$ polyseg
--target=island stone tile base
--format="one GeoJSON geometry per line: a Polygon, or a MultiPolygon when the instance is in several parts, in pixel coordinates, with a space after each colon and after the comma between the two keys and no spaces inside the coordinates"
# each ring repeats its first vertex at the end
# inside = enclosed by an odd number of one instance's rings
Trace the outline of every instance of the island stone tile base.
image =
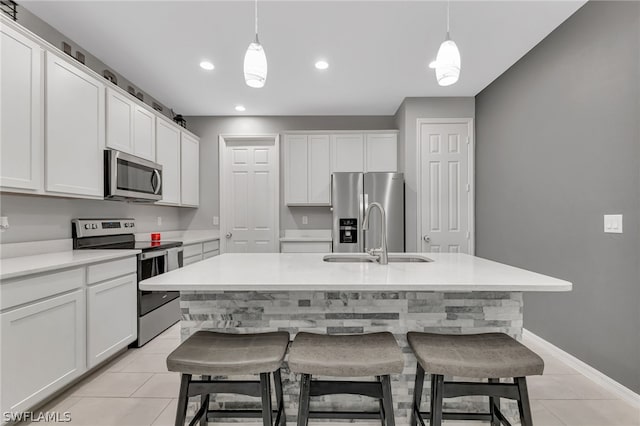
{"type": "MultiPolygon", "coordinates": [[[[405,368],[402,374],[392,376],[392,387],[397,425],[409,425],[416,368],[416,360],[407,344],[406,333],[412,331],[459,334],[491,332],[503,332],[517,339],[521,339],[523,323],[523,298],[520,292],[294,292],[236,292],[181,292],[181,308],[182,312],[181,333],[183,340],[200,329],[234,333],[264,332],[278,330],[290,331],[292,339],[300,331],[334,334],[364,333],[386,331],[394,334],[405,356],[405,368]]],[[[377,402],[365,397],[339,395],[312,399],[312,410],[378,410],[377,402]]],[[[290,372],[285,364],[283,371],[285,403],[288,421],[293,423],[297,416],[300,377],[290,372]]],[[[445,400],[445,411],[487,411],[488,397],[466,397],[445,400]]],[[[257,408],[256,399],[230,395],[216,395],[212,397],[211,409],[232,409],[257,408]]],[[[503,412],[517,423],[517,406],[514,402],[503,400],[503,412]]],[[[427,411],[428,381],[424,387],[422,411],[427,411]]],[[[252,376],[241,377],[235,376],[231,379],[256,379],[252,376]]]]}

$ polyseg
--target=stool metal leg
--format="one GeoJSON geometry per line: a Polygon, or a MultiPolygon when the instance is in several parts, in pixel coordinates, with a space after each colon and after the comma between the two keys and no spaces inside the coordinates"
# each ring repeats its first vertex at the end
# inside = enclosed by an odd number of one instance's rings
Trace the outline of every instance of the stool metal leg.
{"type": "Polygon", "coordinates": [[[189,384],[191,380],[192,374],[182,374],[176,415],[175,426],[184,426],[186,418],[187,407],[188,401],[188,390],[189,384]]]}
{"type": "Polygon", "coordinates": [[[270,374],[268,373],[260,373],[260,383],[262,403],[262,410],[263,426],[273,426],[272,417],[272,404],[271,397],[270,374]]]}
{"type": "Polygon", "coordinates": [[[308,426],[310,395],[311,375],[307,374],[301,374],[301,381],[300,394],[297,426],[308,426]]]}
{"type": "MultiPolygon", "coordinates": [[[[205,426],[208,424],[207,419],[207,413],[209,405],[210,398],[210,394],[206,393],[208,394],[202,394],[201,397],[201,407],[206,407],[203,415],[200,421],[200,426],[205,426]]],[[[206,381],[210,380],[210,376],[206,375],[203,375],[201,379],[206,381]]]]}
{"type": "Polygon", "coordinates": [[[431,398],[430,421],[429,426],[441,426],[443,417],[443,399],[444,377],[443,375],[439,375],[431,374],[431,393],[430,400],[431,398]]]}
{"type": "Polygon", "coordinates": [[[411,416],[411,426],[417,426],[417,418],[420,408],[424,383],[424,378],[425,372],[421,365],[418,362],[417,367],[416,376],[414,388],[414,397],[411,416]]]}
{"type": "Polygon", "coordinates": [[[273,372],[275,389],[277,404],[277,409],[280,414],[280,419],[279,426],[286,426],[286,414],[284,408],[283,391],[281,375],[281,370],[279,369],[273,372]]]}
{"type": "Polygon", "coordinates": [[[522,426],[533,426],[532,416],[529,399],[527,386],[525,377],[518,377],[514,379],[514,383],[518,386],[519,396],[518,405],[520,416],[522,426]]]}
{"type": "Polygon", "coordinates": [[[384,410],[386,426],[395,426],[394,410],[392,396],[391,380],[389,375],[383,375],[382,378],[382,387],[384,410]]]}
{"type": "MultiPolygon", "coordinates": [[[[500,420],[497,417],[495,413],[497,408],[499,411],[500,407],[500,397],[489,397],[489,411],[491,415],[491,426],[500,426],[501,424],[500,420]]],[[[495,378],[491,378],[487,380],[490,383],[499,383],[500,379],[495,378]]]]}
{"type": "MultiPolygon", "coordinates": [[[[381,426],[385,426],[385,415],[383,398],[382,397],[378,400],[379,402],[379,411],[381,423],[381,426]]],[[[382,384],[382,381],[381,376],[376,376],[376,380],[380,383],[382,384]]]]}

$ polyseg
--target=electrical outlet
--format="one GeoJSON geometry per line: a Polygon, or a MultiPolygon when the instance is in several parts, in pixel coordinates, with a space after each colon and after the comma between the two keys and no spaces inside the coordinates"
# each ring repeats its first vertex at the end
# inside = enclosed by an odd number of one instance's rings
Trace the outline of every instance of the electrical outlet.
{"type": "Polygon", "coordinates": [[[302,223],[303,225],[307,225],[308,223],[308,216],[304,215],[306,216],[302,216],[302,223]]]}
{"type": "Polygon", "coordinates": [[[615,215],[604,215],[604,233],[623,233],[623,214],[617,214],[615,215]]]}
{"type": "Polygon", "coordinates": [[[219,225],[219,217],[217,216],[213,216],[213,225],[215,226],[219,225]]]}
{"type": "Polygon", "coordinates": [[[162,218],[163,217],[159,216],[157,218],[157,226],[162,226],[162,218]]]}
{"type": "Polygon", "coordinates": [[[3,217],[0,217],[0,231],[3,232],[8,229],[9,229],[10,225],[9,227],[8,217],[3,217]]]}

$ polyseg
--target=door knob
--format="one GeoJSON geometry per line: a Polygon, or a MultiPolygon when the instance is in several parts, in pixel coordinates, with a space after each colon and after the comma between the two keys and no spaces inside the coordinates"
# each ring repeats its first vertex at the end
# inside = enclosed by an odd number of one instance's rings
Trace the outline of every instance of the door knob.
{"type": "Polygon", "coordinates": [[[232,237],[232,233],[231,232],[227,232],[226,234],[226,238],[229,239],[232,237]]]}
{"type": "Polygon", "coordinates": [[[427,243],[431,242],[430,241],[430,237],[428,235],[424,235],[423,240],[427,243]]]}

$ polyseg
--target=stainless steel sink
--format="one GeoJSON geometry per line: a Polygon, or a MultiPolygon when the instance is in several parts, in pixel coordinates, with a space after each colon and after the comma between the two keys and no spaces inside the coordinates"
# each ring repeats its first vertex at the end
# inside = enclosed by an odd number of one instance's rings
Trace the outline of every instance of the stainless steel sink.
{"type": "Polygon", "coordinates": [[[327,255],[323,257],[323,261],[328,262],[353,263],[376,263],[376,258],[367,254],[337,254],[335,255],[327,255]]]}
{"type": "MultiPolygon", "coordinates": [[[[328,262],[353,263],[374,263],[377,261],[375,257],[367,254],[335,254],[331,255],[327,255],[323,257],[323,261],[328,262]]],[[[432,262],[434,261],[424,256],[417,255],[397,254],[388,254],[388,262],[393,263],[423,263],[432,262]]]]}
{"type": "Polygon", "coordinates": [[[422,263],[433,262],[433,260],[424,256],[415,255],[393,254],[388,254],[388,263],[422,263]]]}

